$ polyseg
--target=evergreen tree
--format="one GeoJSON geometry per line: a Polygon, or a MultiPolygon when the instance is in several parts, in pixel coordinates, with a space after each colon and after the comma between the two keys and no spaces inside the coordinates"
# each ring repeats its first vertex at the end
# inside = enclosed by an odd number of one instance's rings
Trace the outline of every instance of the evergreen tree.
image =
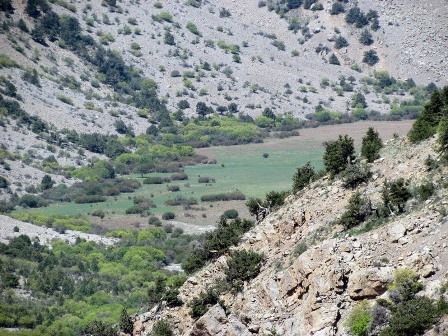
{"type": "Polygon", "coordinates": [[[363,56],[363,62],[371,66],[372,66],[379,62],[379,58],[375,50],[371,49],[371,50],[365,52],[363,56]]]}
{"type": "Polygon", "coordinates": [[[365,45],[370,45],[374,42],[372,36],[372,34],[366,29],[361,33],[360,37],[359,42],[365,45]]]}
{"type": "Polygon", "coordinates": [[[44,175],[41,182],[41,189],[44,190],[50,189],[54,184],[55,183],[49,175],[44,175]]]}
{"type": "Polygon", "coordinates": [[[11,13],[15,10],[14,9],[12,5],[12,1],[10,0],[0,0],[0,11],[11,13]]]}
{"type": "Polygon", "coordinates": [[[353,161],[355,149],[354,148],[354,140],[347,135],[342,136],[340,135],[337,141],[324,142],[325,149],[325,153],[323,158],[325,167],[327,172],[333,177],[343,171],[347,166],[349,162],[353,161]]]}
{"type": "Polygon", "coordinates": [[[370,202],[369,200],[361,196],[361,195],[358,191],[352,195],[346,208],[346,212],[342,216],[339,223],[344,226],[345,229],[349,229],[354,227],[365,221],[370,214],[371,213],[370,202]]]}
{"type": "Polygon", "coordinates": [[[372,162],[378,158],[379,158],[379,152],[383,146],[382,140],[379,136],[378,132],[377,132],[371,127],[370,126],[366,134],[363,138],[362,140],[361,155],[366,158],[368,162],[372,162]]]}
{"type": "Polygon", "coordinates": [[[329,63],[335,65],[340,65],[340,62],[336,55],[333,53],[329,58],[329,63]]]}
{"type": "Polygon", "coordinates": [[[430,137],[436,133],[437,127],[441,119],[448,117],[448,85],[441,90],[434,91],[430,98],[430,102],[426,105],[424,109],[421,113],[418,118],[414,123],[411,129],[408,134],[409,140],[414,143],[421,141],[430,137]]]}
{"type": "Polygon", "coordinates": [[[297,169],[297,170],[293,177],[293,193],[295,193],[301,190],[310,183],[315,175],[315,171],[310,162],[308,162],[303,166],[297,169]]]}
{"type": "Polygon", "coordinates": [[[287,3],[287,5],[288,9],[292,9],[299,8],[302,4],[302,0],[288,0],[287,3]]]}
{"type": "Polygon", "coordinates": [[[440,154],[446,158],[448,150],[448,116],[444,116],[440,121],[438,127],[438,146],[439,144],[438,151],[440,154]]]}
{"type": "Polygon", "coordinates": [[[121,313],[120,320],[120,330],[127,334],[132,334],[133,330],[133,323],[131,318],[127,312],[126,308],[123,308],[121,313]]]}

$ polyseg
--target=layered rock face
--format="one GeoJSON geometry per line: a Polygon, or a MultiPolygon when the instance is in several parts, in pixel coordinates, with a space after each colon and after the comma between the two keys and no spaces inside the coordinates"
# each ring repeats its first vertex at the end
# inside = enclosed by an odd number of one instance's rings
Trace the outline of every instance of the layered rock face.
{"type": "MultiPolygon", "coordinates": [[[[147,335],[157,320],[164,318],[170,321],[177,335],[213,336],[274,335],[274,331],[281,335],[313,335],[326,336],[347,334],[344,322],[352,309],[359,301],[387,297],[388,287],[397,268],[409,268],[416,271],[425,287],[425,295],[436,298],[441,284],[447,280],[448,259],[446,238],[448,233],[446,210],[446,189],[438,187],[437,194],[424,203],[408,202],[406,214],[391,216],[388,222],[377,228],[356,236],[347,234],[336,222],[343,212],[353,191],[343,188],[340,181],[331,181],[324,178],[297,194],[288,197],[285,206],[270,215],[244,236],[240,245],[234,248],[258,251],[265,254],[266,260],[259,275],[251,281],[245,284],[242,292],[236,294],[228,293],[221,295],[225,305],[216,305],[210,308],[207,313],[195,321],[189,315],[188,303],[224,276],[227,256],[223,256],[187,280],[181,289],[181,298],[186,304],[178,308],[163,308],[163,304],[152,311],[138,317],[135,326],[135,335],[147,335]]],[[[359,191],[374,202],[379,202],[383,181],[403,177],[409,180],[411,185],[417,185],[429,177],[424,162],[428,155],[435,157],[433,140],[417,146],[409,146],[405,140],[396,139],[390,141],[382,153],[382,158],[372,165],[373,179],[369,184],[358,187],[359,191]]],[[[444,321],[438,327],[428,332],[428,335],[436,335],[447,327],[444,321]]],[[[445,178],[442,172],[432,179],[442,184],[445,178]]]]}

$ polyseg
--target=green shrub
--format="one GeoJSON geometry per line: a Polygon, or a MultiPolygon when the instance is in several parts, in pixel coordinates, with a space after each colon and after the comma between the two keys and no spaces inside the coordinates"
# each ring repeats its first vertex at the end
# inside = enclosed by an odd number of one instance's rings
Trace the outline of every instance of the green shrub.
{"type": "Polygon", "coordinates": [[[48,204],[44,199],[39,196],[29,194],[25,194],[19,199],[18,204],[26,208],[35,208],[44,207],[48,205],[48,204]]]}
{"type": "Polygon", "coordinates": [[[344,13],[345,11],[344,5],[340,2],[336,2],[338,1],[334,2],[331,9],[330,10],[330,14],[333,15],[337,15],[341,13],[344,13]]]}
{"type": "Polygon", "coordinates": [[[164,214],[163,212],[162,219],[165,220],[171,220],[175,218],[175,213],[171,212],[165,212],[164,214]]]}
{"type": "Polygon", "coordinates": [[[238,211],[234,209],[230,209],[225,211],[224,210],[223,216],[228,219],[234,219],[238,217],[239,215],[238,211]]]}
{"type": "Polygon", "coordinates": [[[96,209],[98,210],[94,210],[91,215],[94,216],[98,217],[103,218],[105,217],[105,213],[104,210],[100,209],[96,209]]]}
{"type": "Polygon", "coordinates": [[[158,226],[156,227],[162,226],[162,223],[159,218],[155,217],[156,216],[151,216],[150,218],[149,216],[148,223],[149,225],[158,226]]]}
{"type": "Polygon", "coordinates": [[[233,191],[235,192],[231,192],[218,194],[205,195],[201,196],[201,201],[204,202],[213,202],[222,201],[241,200],[245,200],[245,195],[241,192],[237,191],[233,191]]]}
{"type": "Polygon", "coordinates": [[[198,183],[215,183],[215,179],[213,178],[202,176],[204,177],[199,177],[198,179],[198,183]]]}
{"type": "Polygon", "coordinates": [[[66,96],[61,94],[57,94],[56,97],[59,100],[66,104],[70,105],[74,105],[74,103],[72,99],[66,96]]]}
{"type": "Polygon", "coordinates": [[[340,49],[348,46],[349,45],[347,40],[342,36],[337,36],[335,40],[335,47],[336,49],[340,49]]]}
{"type": "Polygon", "coordinates": [[[205,292],[201,292],[199,296],[195,298],[189,303],[190,311],[190,315],[193,319],[197,319],[203,316],[207,312],[209,308],[218,303],[220,303],[219,295],[218,291],[214,288],[210,288],[205,292]]]}
{"type": "Polygon", "coordinates": [[[189,206],[198,204],[198,203],[197,199],[193,197],[189,198],[185,198],[181,196],[180,196],[173,199],[169,199],[165,201],[165,205],[168,206],[177,206],[181,205],[185,206],[189,206]]]}
{"type": "Polygon", "coordinates": [[[0,177],[0,188],[6,188],[8,187],[10,183],[5,177],[1,176],[0,177]]]}
{"type": "Polygon", "coordinates": [[[428,180],[415,188],[416,196],[417,194],[417,199],[420,201],[424,201],[428,199],[434,194],[435,190],[435,186],[432,181],[428,180]]]}
{"type": "Polygon", "coordinates": [[[351,197],[344,213],[339,221],[340,224],[343,225],[346,230],[354,227],[360,224],[366,220],[371,213],[370,201],[366,198],[362,197],[359,192],[355,192],[351,197]]]}
{"type": "Polygon", "coordinates": [[[105,202],[107,200],[106,197],[99,195],[81,195],[74,198],[74,202],[78,204],[93,203],[105,202]]]}
{"type": "Polygon", "coordinates": [[[189,22],[186,24],[186,28],[192,33],[196,35],[201,36],[201,34],[198,29],[196,25],[191,22],[189,22]]]}
{"type": "Polygon", "coordinates": [[[347,320],[346,319],[345,325],[349,328],[351,336],[366,336],[367,334],[368,328],[372,318],[370,317],[371,308],[368,301],[362,301],[356,305],[350,313],[347,320]]]}
{"type": "Polygon", "coordinates": [[[370,126],[368,130],[362,140],[361,155],[366,158],[368,162],[372,162],[379,158],[379,153],[383,145],[382,141],[377,132],[370,126]]]}
{"type": "Polygon", "coordinates": [[[355,149],[354,148],[354,140],[346,134],[342,138],[341,134],[338,139],[339,140],[326,142],[324,143],[325,149],[325,153],[323,158],[325,167],[327,172],[333,177],[344,170],[347,166],[349,162],[353,162],[355,149]]]}
{"type": "Polygon", "coordinates": [[[371,49],[371,50],[364,52],[363,58],[362,61],[367,64],[371,66],[372,66],[379,62],[379,58],[375,50],[371,49]]]}
{"type": "Polygon", "coordinates": [[[177,185],[167,185],[167,190],[170,192],[178,192],[180,191],[180,187],[177,185]]]}
{"type": "Polygon", "coordinates": [[[225,270],[226,277],[226,281],[231,285],[233,289],[237,291],[241,291],[243,287],[244,282],[250,280],[254,278],[259,274],[263,260],[264,260],[264,255],[251,251],[242,250],[240,251],[236,251],[227,262],[227,267],[225,270]]]}
{"type": "Polygon", "coordinates": [[[353,189],[362,184],[363,183],[367,183],[370,178],[372,174],[369,168],[366,164],[358,163],[359,162],[352,164],[348,164],[345,170],[340,173],[341,178],[343,182],[344,187],[353,189]]]}
{"type": "Polygon", "coordinates": [[[391,210],[395,210],[399,213],[403,212],[406,202],[410,199],[412,195],[407,186],[406,181],[402,178],[400,178],[391,182],[385,181],[382,190],[382,198],[385,206],[391,210]]]}
{"type": "Polygon", "coordinates": [[[329,58],[329,63],[335,65],[340,65],[340,62],[336,55],[333,52],[329,58]]]}
{"type": "Polygon", "coordinates": [[[165,320],[160,320],[155,323],[149,336],[173,336],[174,334],[170,324],[165,320]]]}
{"type": "Polygon", "coordinates": [[[125,210],[126,214],[140,214],[144,213],[147,209],[147,208],[140,205],[135,205],[125,210]]]}
{"type": "Polygon", "coordinates": [[[292,189],[293,193],[296,193],[301,190],[312,182],[314,177],[315,177],[315,172],[310,162],[307,162],[304,166],[297,168],[297,170],[293,177],[293,184],[292,189]]]}
{"type": "Polygon", "coordinates": [[[161,177],[148,177],[143,180],[143,184],[163,184],[164,182],[163,178],[161,177]]]}

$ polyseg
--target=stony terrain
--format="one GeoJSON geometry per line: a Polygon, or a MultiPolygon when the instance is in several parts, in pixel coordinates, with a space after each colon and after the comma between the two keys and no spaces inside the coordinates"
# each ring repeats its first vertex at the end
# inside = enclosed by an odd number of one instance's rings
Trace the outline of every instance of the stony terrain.
{"type": "MultiPolygon", "coordinates": [[[[380,158],[371,167],[374,174],[371,183],[359,187],[359,191],[370,198],[374,203],[380,199],[379,192],[385,179],[392,180],[401,177],[408,179],[412,185],[417,185],[431,176],[438,186],[437,194],[421,205],[416,201],[408,202],[406,214],[391,218],[387,224],[358,236],[348,236],[334,221],[341,216],[350,196],[354,191],[343,188],[340,181],[333,181],[323,178],[297,194],[287,198],[287,204],[276,212],[271,214],[256,227],[245,235],[237,249],[249,249],[266,254],[266,261],[260,274],[252,281],[245,284],[242,292],[235,295],[227,294],[223,296],[226,312],[218,305],[213,306],[203,317],[195,321],[188,315],[189,309],[186,304],[179,308],[159,308],[137,317],[135,335],[147,335],[155,321],[162,317],[167,318],[175,327],[178,335],[264,335],[273,327],[280,335],[346,335],[344,324],[348,313],[361,299],[372,300],[379,297],[387,297],[387,290],[395,269],[404,267],[413,269],[419,274],[425,287],[425,294],[434,298],[438,297],[438,288],[448,280],[448,264],[447,243],[448,227],[446,189],[442,186],[446,181],[446,169],[432,177],[427,171],[423,161],[430,155],[435,157],[433,140],[411,147],[404,138],[388,141],[380,158]],[[308,249],[298,256],[294,251],[298,243],[307,241],[308,249]]],[[[222,257],[188,279],[181,289],[181,297],[186,303],[224,276],[227,255],[222,257]]]]}
{"type": "Polygon", "coordinates": [[[114,245],[119,240],[115,238],[109,238],[95,234],[91,234],[70,230],[66,230],[65,233],[59,233],[50,228],[43,227],[20,221],[11,218],[0,214],[0,242],[7,243],[12,238],[24,234],[30,237],[32,240],[37,239],[42,245],[51,245],[52,240],[63,240],[71,244],[75,243],[77,238],[79,238],[105,245],[114,245]]]}
{"type": "MultiPolygon", "coordinates": [[[[350,103],[353,93],[364,92],[370,110],[386,113],[390,111],[392,102],[411,98],[408,93],[383,95],[365,83],[364,78],[371,77],[374,71],[386,71],[399,80],[411,78],[418,84],[424,85],[433,82],[440,86],[447,84],[446,62],[447,54],[447,33],[443,18],[448,14],[447,1],[359,1],[360,8],[366,12],[372,8],[379,13],[380,30],[372,32],[374,41],[371,46],[363,46],[358,40],[362,30],[349,25],[344,20],[344,15],[329,15],[333,1],[323,1],[323,11],[293,10],[292,14],[309,33],[306,38],[300,31],[296,33],[288,29],[288,22],[266,6],[260,7],[257,0],[240,2],[219,0],[207,1],[197,8],[183,2],[132,1],[122,0],[114,10],[98,2],[78,1],[68,3],[73,7],[71,11],[57,4],[50,5],[57,14],[77,17],[84,32],[107,48],[117,51],[124,60],[157,83],[160,96],[172,112],[176,111],[178,102],[185,99],[191,106],[183,111],[188,116],[195,115],[197,102],[204,102],[214,108],[235,103],[240,113],[257,116],[268,106],[276,113],[289,113],[302,118],[314,111],[318,103],[330,110],[343,113],[351,111],[350,103]],[[372,67],[362,63],[362,54],[369,49],[377,50],[381,62],[372,67]],[[353,78],[354,92],[337,92],[341,76],[353,78]],[[334,46],[334,38],[339,34],[347,39],[349,46],[338,50],[334,46]],[[224,48],[232,45],[239,46],[239,63],[233,60],[233,53],[224,48]],[[341,66],[328,64],[328,56],[334,52],[340,59],[341,66]],[[195,35],[186,28],[188,22],[196,25],[200,35],[195,35]],[[165,34],[169,31],[174,38],[174,44],[165,43],[165,34]],[[273,42],[284,43],[284,50],[274,47],[273,42]],[[169,13],[171,19],[157,19],[160,15],[169,13]],[[315,52],[319,45],[326,47],[327,51],[315,52]],[[224,8],[229,12],[230,16],[220,14],[224,8]],[[327,80],[329,85],[324,87],[321,82],[327,80]],[[352,69],[354,65],[359,66],[359,72],[352,69]],[[179,72],[179,76],[173,76],[173,71],[179,72]],[[206,62],[211,68],[204,69],[206,62]],[[189,79],[191,86],[185,85],[189,79]]],[[[101,82],[97,70],[68,49],[61,48],[57,40],[44,46],[35,42],[29,35],[13,25],[0,33],[1,53],[16,61],[21,68],[0,68],[0,74],[14,84],[21,99],[20,104],[29,114],[39,116],[56,127],[56,131],[66,128],[84,132],[116,133],[114,122],[121,120],[132,127],[137,135],[145,131],[149,124],[148,119],[139,117],[135,107],[117,101],[114,90],[101,82]],[[36,69],[39,77],[40,87],[22,79],[24,71],[36,69]],[[71,99],[72,104],[60,101],[58,94],[71,99]]],[[[6,171],[0,166],[0,173],[25,186],[40,181],[44,173],[35,167],[41,159],[54,154],[61,165],[79,167],[88,163],[94,154],[86,151],[81,155],[76,147],[70,146],[51,151],[47,143],[28,130],[16,127],[15,122],[10,122],[0,133],[0,143],[11,152],[26,153],[32,159],[30,164],[10,163],[12,170],[6,171]]],[[[30,31],[36,23],[24,13],[26,2],[13,0],[14,13],[9,15],[2,14],[2,20],[15,23],[22,18],[30,31]]],[[[60,177],[52,176],[58,182],[74,182],[60,177]]],[[[355,5],[355,1],[348,1],[347,9],[355,5]]]]}

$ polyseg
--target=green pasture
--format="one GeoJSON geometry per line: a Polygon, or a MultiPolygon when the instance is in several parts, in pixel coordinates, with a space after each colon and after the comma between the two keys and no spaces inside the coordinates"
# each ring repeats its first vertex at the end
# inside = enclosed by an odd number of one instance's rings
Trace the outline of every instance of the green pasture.
{"type": "MultiPolygon", "coordinates": [[[[165,207],[164,202],[168,199],[182,196],[186,198],[195,197],[198,201],[200,206],[208,207],[210,203],[201,203],[200,199],[201,195],[228,192],[238,190],[244,193],[248,197],[255,196],[262,197],[271,190],[281,191],[290,189],[292,177],[297,167],[302,166],[309,160],[318,170],[323,167],[322,159],[323,151],[322,144],[313,141],[305,142],[300,141],[300,136],[288,139],[267,141],[266,143],[223,147],[215,147],[208,149],[219,163],[211,165],[201,165],[185,167],[185,172],[190,179],[181,181],[174,181],[160,185],[144,185],[134,193],[120,195],[116,197],[108,197],[107,202],[91,204],[57,203],[44,208],[34,210],[42,213],[71,215],[76,214],[86,214],[100,208],[111,214],[124,215],[126,209],[133,205],[132,197],[141,195],[151,198],[158,207],[150,210],[157,215],[167,211],[178,211],[180,207],[165,207]],[[216,183],[206,185],[198,182],[199,176],[214,178],[216,183]],[[180,192],[167,192],[167,185],[180,185],[180,192]],[[267,158],[262,157],[264,153],[270,154],[267,158]]],[[[154,176],[169,176],[173,174],[145,174],[145,177],[154,176]]],[[[143,181],[140,175],[132,175],[128,177],[143,181]]]]}

